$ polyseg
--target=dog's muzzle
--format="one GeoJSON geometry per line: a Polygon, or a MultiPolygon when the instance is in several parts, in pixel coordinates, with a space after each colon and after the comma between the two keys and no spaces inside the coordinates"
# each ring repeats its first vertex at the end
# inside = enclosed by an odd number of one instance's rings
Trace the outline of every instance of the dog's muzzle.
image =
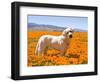
{"type": "Polygon", "coordinates": [[[69,35],[69,38],[72,38],[72,35],[69,35]]]}

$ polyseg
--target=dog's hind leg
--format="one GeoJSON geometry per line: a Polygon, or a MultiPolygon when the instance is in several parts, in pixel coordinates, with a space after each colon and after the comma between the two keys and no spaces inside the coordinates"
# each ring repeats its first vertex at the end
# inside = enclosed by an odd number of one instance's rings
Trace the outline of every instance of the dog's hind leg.
{"type": "Polygon", "coordinates": [[[38,50],[39,44],[37,43],[35,51],[35,55],[38,55],[38,50]]]}
{"type": "Polygon", "coordinates": [[[44,54],[47,54],[48,47],[45,47],[44,54]]]}

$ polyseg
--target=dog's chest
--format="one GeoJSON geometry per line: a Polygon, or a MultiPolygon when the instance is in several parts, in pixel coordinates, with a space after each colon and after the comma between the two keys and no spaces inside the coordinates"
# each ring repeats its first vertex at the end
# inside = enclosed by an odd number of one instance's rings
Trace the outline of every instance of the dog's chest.
{"type": "Polygon", "coordinates": [[[63,42],[59,45],[65,48],[67,48],[69,45],[69,41],[65,42],[63,42]]]}

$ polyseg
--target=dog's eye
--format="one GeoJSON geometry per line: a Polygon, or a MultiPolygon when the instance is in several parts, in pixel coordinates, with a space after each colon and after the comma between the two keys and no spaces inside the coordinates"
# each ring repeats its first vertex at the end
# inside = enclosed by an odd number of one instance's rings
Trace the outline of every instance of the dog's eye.
{"type": "Polygon", "coordinates": [[[68,34],[70,32],[65,33],[68,34]]]}
{"type": "Polygon", "coordinates": [[[68,31],[72,33],[74,32],[72,31],[68,31]]]}

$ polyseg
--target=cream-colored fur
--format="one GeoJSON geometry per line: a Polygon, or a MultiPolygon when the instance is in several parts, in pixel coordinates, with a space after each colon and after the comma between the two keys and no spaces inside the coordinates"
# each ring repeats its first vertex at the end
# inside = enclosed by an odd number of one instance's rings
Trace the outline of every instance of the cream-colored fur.
{"type": "Polygon", "coordinates": [[[50,47],[54,49],[59,50],[61,53],[62,54],[64,55],[69,46],[70,42],[70,40],[72,37],[73,33],[73,29],[72,28],[69,28],[65,29],[62,33],[62,35],[58,36],[49,35],[45,35],[41,36],[37,44],[35,52],[36,55],[40,55],[38,54],[42,55],[46,54],[48,47],[50,47]]]}

